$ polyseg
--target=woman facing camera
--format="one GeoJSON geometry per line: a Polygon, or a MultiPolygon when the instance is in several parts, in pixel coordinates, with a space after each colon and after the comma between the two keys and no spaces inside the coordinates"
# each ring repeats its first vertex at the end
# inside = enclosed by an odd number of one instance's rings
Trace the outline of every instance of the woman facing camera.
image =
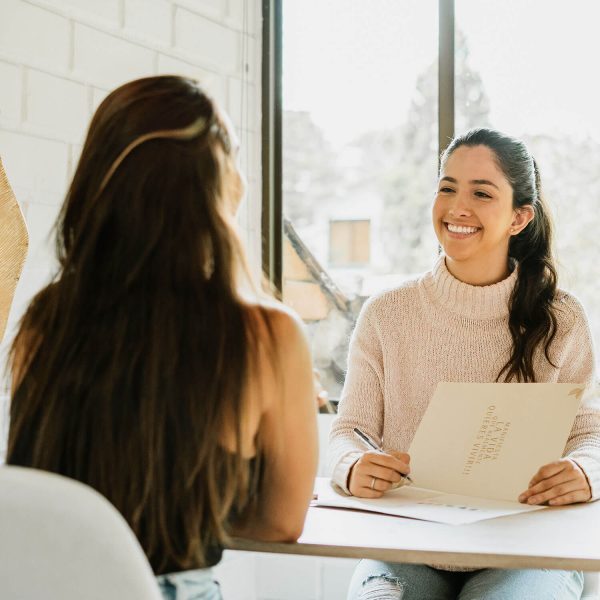
{"type": "MultiPolygon", "coordinates": [[[[442,157],[438,187],[432,211],[433,226],[443,252],[429,273],[369,300],[362,311],[350,346],[349,368],[338,416],[330,434],[334,482],[357,497],[378,498],[410,471],[410,456],[406,453],[438,382],[571,382],[593,388],[595,380],[592,339],[583,308],[573,296],[557,288],[556,272],[551,252],[551,225],[536,163],[523,143],[490,129],[476,129],[454,139],[442,157]],[[384,445],[386,453],[364,452],[351,432],[356,426],[384,445]]],[[[354,574],[349,599],[377,598],[410,600],[427,598],[468,600],[518,598],[554,599],[580,598],[583,582],[582,573],[567,571],[482,569],[458,573],[441,567],[362,561],[354,574]]],[[[562,459],[540,467],[517,500],[531,504],[563,505],[594,500],[600,496],[600,411],[590,393],[578,413],[562,459]]]]}
{"type": "Polygon", "coordinates": [[[178,589],[199,599],[221,598],[209,568],[217,563],[230,533],[260,540],[294,541],[299,536],[312,493],[317,457],[316,417],[310,356],[299,321],[279,304],[260,301],[250,291],[244,253],[233,221],[245,187],[236,163],[238,144],[228,119],[194,81],[174,76],[139,79],[117,89],[103,101],[92,120],[82,154],[58,221],[56,245],[60,267],[54,281],[36,296],[26,312],[12,349],[13,389],[7,463],[55,472],[89,484],[109,499],[126,518],[149,558],[165,598],[176,599],[178,589]]]}

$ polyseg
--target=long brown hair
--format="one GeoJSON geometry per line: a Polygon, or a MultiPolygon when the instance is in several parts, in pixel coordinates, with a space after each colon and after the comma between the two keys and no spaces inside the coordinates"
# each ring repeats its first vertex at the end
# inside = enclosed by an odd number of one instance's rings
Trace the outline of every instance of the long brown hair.
{"type": "Polygon", "coordinates": [[[233,159],[230,136],[212,100],[191,80],[172,76],[139,79],[117,89],[103,101],[92,120],[82,154],[57,224],[58,272],[53,282],[36,296],[25,315],[12,349],[11,366],[24,365],[22,382],[13,393],[7,462],[52,471],[88,483],[102,493],[121,511],[140,540],[156,573],[204,566],[211,547],[226,541],[228,516],[249,506],[258,484],[241,452],[241,422],[245,413],[244,393],[256,348],[261,312],[247,307],[239,296],[238,275],[245,260],[226,205],[233,159]],[[226,453],[218,440],[234,421],[236,451],[226,453]]]}
{"type": "Polygon", "coordinates": [[[449,156],[460,146],[486,146],[494,153],[497,163],[512,187],[513,193],[513,207],[517,209],[529,204],[534,210],[534,218],[519,234],[511,237],[509,245],[509,257],[515,260],[518,266],[518,278],[509,302],[509,327],[512,339],[512,348],[510,357],[498,375],[497,380],[503,377],[505,381],[535,382],[534,358],[538,348],[542,348],[547,361],[554,366],[550,357],[549,349],[557,331],[557,321],[554,313],[557,290],[557,273],[552,253],[553,229],[549,211],[542,194],[541,181],[537,165],[523,142],[491,129],[481,128],[471,130],[460,136],[454,138],[442,156],[441,164],[445,164],[449,156]]]}

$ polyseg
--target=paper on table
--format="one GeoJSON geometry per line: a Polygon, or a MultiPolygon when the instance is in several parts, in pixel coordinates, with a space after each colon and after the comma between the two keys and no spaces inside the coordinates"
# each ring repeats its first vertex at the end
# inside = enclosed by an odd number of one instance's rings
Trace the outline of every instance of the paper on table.
{"type": "Polygon", "coordinates": [[[438,490],[448,493],[514,501],[526,489],[531,478],[540,467],[561,457],[583,393],[583,386],[571,384],[519,383],[439,383],[410,446],[411,476],[416,486],[438,490]]]}
{"type": "Polygon", "coordinates": [[[517,499],[539,467],[561,457],[584,390],[582,386],[571,384],[516,383],[512,384],[439,383],[411,444],[411,477],[416,485],[387,492],[381,499],[365,499],[348,496],[331,486],[328,481],[319,483],[317,505],[352,508],[453,524],[461,524],[544,508],[518,503],[517,499]]]}
{"type": "Polygon", "coordinates": [[[328,478],[316,478],[315,491],[317,495],[316,506],[347,508],[437,522],[454,525],[468,524],[487,519],[530,511],[541,510],[544,506],[531,506],[518,503],[442,493],[438,491],[409,486],[390,491],[378,499],[368,499],[349,496],[332,484],[328,478]]]}

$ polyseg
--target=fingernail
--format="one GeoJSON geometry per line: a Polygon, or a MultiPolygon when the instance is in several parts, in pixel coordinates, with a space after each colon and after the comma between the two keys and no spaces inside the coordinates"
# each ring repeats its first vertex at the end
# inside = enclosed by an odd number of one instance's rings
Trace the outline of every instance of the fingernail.
{"type": "Polygon", "coordinates": [[[535,504],[537,500],[538,499],[534,496],[532,497],[530,497],[527,501],[528,504],[535,504]]]}
{"type": "Polygon", "coordinates": [[[524,493],[520,495],[518,499],[519,502],[523,502],[525,500],[526,496],[524,493]]]}

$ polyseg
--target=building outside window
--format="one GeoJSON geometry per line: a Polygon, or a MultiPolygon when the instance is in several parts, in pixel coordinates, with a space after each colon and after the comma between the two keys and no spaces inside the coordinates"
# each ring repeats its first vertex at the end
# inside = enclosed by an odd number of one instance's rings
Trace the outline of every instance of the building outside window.
{"type": "Polygon", "coordinates": [[[370,244],[371,240],[370,231],[370,219],[354,220],[331,220],[329,230],[329,263],[333,266],[354,268],[369,267],[370,257],[370,244]]]}

